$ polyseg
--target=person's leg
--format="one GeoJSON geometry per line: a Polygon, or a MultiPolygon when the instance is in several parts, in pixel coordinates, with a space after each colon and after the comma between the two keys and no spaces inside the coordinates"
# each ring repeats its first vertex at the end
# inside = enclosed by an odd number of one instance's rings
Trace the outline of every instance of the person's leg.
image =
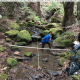
{"type": "Polygon", "coordinates": [[[42,48],[44,48],[45,43],[42,42],[42,48]]]}
{"type": "Polygon", "coordinates": [[[49,42],[46,42],[48,45],[51,50],[51,46],[49,42]]]}

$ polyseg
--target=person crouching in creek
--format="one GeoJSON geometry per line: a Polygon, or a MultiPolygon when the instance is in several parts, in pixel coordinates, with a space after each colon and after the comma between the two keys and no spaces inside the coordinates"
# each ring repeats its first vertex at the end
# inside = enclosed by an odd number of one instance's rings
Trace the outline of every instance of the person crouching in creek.
{"type": "Polygon", "coordinates": [[[46,42],[51,50],[50,40],[51,42],[52,33],[50,31],[49,34],[45,36],[42,40],[42,48],[44,48],[45,44],[46,42]]]}

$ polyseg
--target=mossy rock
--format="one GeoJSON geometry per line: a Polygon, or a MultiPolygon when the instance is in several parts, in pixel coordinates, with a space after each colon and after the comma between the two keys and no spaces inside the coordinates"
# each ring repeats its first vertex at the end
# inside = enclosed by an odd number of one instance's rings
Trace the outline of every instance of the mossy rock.
{"type": "Polygon", "coordinates": [[[33,54],[30,52],[26,52],[24,55],[24,56],[29,57],[33,54]]]}
{"type": "Polygon", "coordinates": [[[32,40],[31,37],[31,36],[28,31],[24,30],[23,30],[19,32],[17,36],[17,41],[23,41],[30,42],[32,40]]]}
{"type": "Polygon", "coordinates": [[[58,27],[55,28],[50,28],[49,31],[53,33],[51,34],[53,34],[55,38],[60,36],[60,35],[63,31],[64,30],[58,27]]]}
{"type": "Polygon", "coordinates": [[[10,42],[11,39],[10,38],[6,38],[6,41],[9,42],[10,42]]]}
{"type": "Polygon", "coordinates": [[[0,80],[4,80],[7,79],[7,75],[5,74],[0,74],[0,80]]]}
{"type": "Polygon", "coordinates": [[[26,45],[28,43],[24,42],[18,42],[15,44],[22,46],[22,45],[26,45]]]}
{"type": "Polygon", "coordinates": [[[41,32],[42,35],[46,35],[49,34],[49,30],[45,30],[41,32]]]}
{"type": "Polygon", "coordinates": [[[0,52],[3,52],[6,48],[7,47],[0,46],[0,52]]]}
{"type": "Polygon", "coordinates": [[[53,41],[57,43],[58,43],[59,46],[64,47],[71,47],[73,44],[73,39],[72,39],[67,35],[66,35],[62,37],[58,37],[53,41]]]}
{"type": "Polygon", "coordinates": [[[0,27],[0,32],[6,33],[4,32],[8,31],[8,29],[3,27],[0,27]]]}
{"type": "Polygon", "coordinates": [[[62,23],[63,20],[59,18],[57,18],[53,16],[51,18],[51,22],[60,23],[62,23]]]}
{"type": "Polygon", "coordinates": [[[59,26],[57,23],[50,23],[45,26],[46,29],[55,28],[59,26]]]}
{"type": "Polygon", "coordinates": [[[10,49],[14,51],[19,51],[20,50],[19,47],[11,47],[10,49]]]}
{"type": "Polygon", "coordinates": [[[16,60],[12,58],[8,58],[7,60],[7,64],[11,67],[13,67],[17,65],[18,64],[17,60],[16,60]]]}
{"type": "Polygon", "coordinates": [[[18,36],[16,35],[20,32],[17,30],[11,30],[4,33],[9,37],[11,37],[18,36]]]}
{"type": "Polygon", "coordinates": [[[80,80],[80,77],[76,75],[71,75],[71,77],[75,80],[80,80]]]}
{"type": "Polygon", "coordinates": [[[15,30],[19,30],[20,28],[20,26],[15,22],[7,22],[7,26],[12,29],[15,30]]]}
{"type": "Polygon", "coordinates": [[[66,53],[62,53],[61,52],[60,57],[62,57],[66,56],[66,53]]]}
{"type": "Polygon", "coordinates": [[[65,58],[61,58],[59,62],[59,65],[62,66],[63,66],[64,63],[66,59],[65,58]]]}

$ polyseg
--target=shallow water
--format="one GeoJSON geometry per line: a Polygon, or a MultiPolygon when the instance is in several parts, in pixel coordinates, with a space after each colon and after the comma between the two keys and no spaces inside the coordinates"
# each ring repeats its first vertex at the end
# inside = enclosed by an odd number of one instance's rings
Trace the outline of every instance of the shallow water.
{"type": "MultiPolygon", "coordinates": [[[[20,51],[21,49],[20,53],[23,57],[26,51],[27,52],[32,52],[32,54],[37,54],[36,56],[33,56],[31,60],[27,61],[24,61],[20,63],[26,66],[30,66],[30,65],[34,67],[32,68],[38,68],[38,53],[39,51],[39,64],[42,69],[51,70],[57,71],[59,67],[58,63],[55,63],[55,55],[54,57],[51,53],[50,55],[50,51],[44,50],[43,51],[39,49],[37,52],[37,49],[21,48],[20,46],[20,51]],[[43,59],[44,59],[47,58],[48,60],[48,62],[44,62],[43,59]]],[[[25,77],[25,76],[29,74],[25,73],[27,72],[27,70],[22,68],[18,68],[17,72],[16,73],[16,80],[19,79],[20,80],[21,77],[21,80],[26,80],[25,77]]],[[[32,43],[26,46],[33,47],[37,47],[37,42],[34,42],[32,43]]],[[[45,44],[45,48],[48,48],[48,46],[49,45],[45,44]]],[[[38,46],[40,49],[42,45],[38,45],[38,46]]],[[[39,42],[38,44],[40,44],[39,42]]]]}

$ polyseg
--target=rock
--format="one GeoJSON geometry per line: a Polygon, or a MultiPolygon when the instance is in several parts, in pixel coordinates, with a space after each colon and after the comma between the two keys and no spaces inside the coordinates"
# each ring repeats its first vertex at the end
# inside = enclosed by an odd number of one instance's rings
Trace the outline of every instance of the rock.
{"type": "Polygon", "coordinates": [[[13,51],[20,51],[19,47],[15,47],[17,46],[9,48],[13,51]]]}
{"type": "Polygon", "coordinates": [[[44,36],[48,34],[49,34],[49,30],[45,30],[41,32],[41,35],[45,35],[44,36]]]}
{"type": "Polygon", "coordinates": [[[21,61],[26,60],[30,60],[32,58],[26,57],[15,57],[16,60],[21,61]]]}
{"type": "Polygon", "coordinates": [[[49,31],[53,33],[51,34],[53,34],[55,38],[59,37],[60,35],[63,31],[64,30],[59,27],[55,27],[57,28],[50,28],[49,31]]]}
{"type": "Polygon", "coordinates": [[[58,75],[62,76],[60,75],[62,75],[62,71],[57,71],[58,75]]]}
{"type": "Polygon", "coordinates": [[[23,41],[30,42],[32,40],[31,37],[31,36],[28,31],[24,30],[23,30],[19,32],[17,36],[17,41],[23,41]]]}
{"type": "Polygon", "coordinates": [[[49,59],[45,58],[41,60],[44,62],[48,62],[48,60],[49,59]]]}
{"type": "Polygon", "coordinates": [[[20,30],[20,26],[15,22],[11,21],[13,22],[7,22],[7,26],[11,29],[16,30],[20,30]]]}
{"type": "Polygon", "coordinates": [[[8,58],[7,60],[7,64],[11,67],[12,67],[16,66],[18,62],[16,62],[18,61],[12,58],[8,58]]]}
{"type": "Polygon", "coordinates": [[[59,26],[57,23],[50,23],[45,26],[46,29],[55,28],[59,26]]]}
{"type": "Polygon", "coordinates": [[[16,35],[20,32],[17,30],[11,30],[4,33],[9,37],[13,37],[18,36],[16,35]]]}
{"type": "Polygon", "coordinates": [[[10,42],[11,39],[10,38],[6,38],[6,41],[9,42],[10,42]]]}
{"type": "Polygon", "coordinates": [[[7,68],[8,67],[4,67],[3,70],[6,70],[7,68]]]}
{"type": "Polygon", "coordinates": [[[24,56],[29,57],[33,56],[32,55],[32,53],[30,52],[26,52],[24,55],[24,56]]]}
{"type": "Polygon", "coordinates": [[[47,73],[51,75],[56,76],[58,75],[58,72],[52,70],[48,70],[47,73]]]}
{"type": "Polygon", "coordinates": [[[22,46],[26,45],[28,43],[24,42],[18,42],[15,44],[22,46]]]}
{"type": "Polygon", "coordinates": [[[55,56],[59,56],[61,54],[59,53],[53,53],[55,52],[51,53],[55,56]]]}
{"type": "Polygon", "coordinates": [[[17,51],[13,53],[15,54],[13,55],[17,56],[21,56],[19,51],[17,51]]]}

